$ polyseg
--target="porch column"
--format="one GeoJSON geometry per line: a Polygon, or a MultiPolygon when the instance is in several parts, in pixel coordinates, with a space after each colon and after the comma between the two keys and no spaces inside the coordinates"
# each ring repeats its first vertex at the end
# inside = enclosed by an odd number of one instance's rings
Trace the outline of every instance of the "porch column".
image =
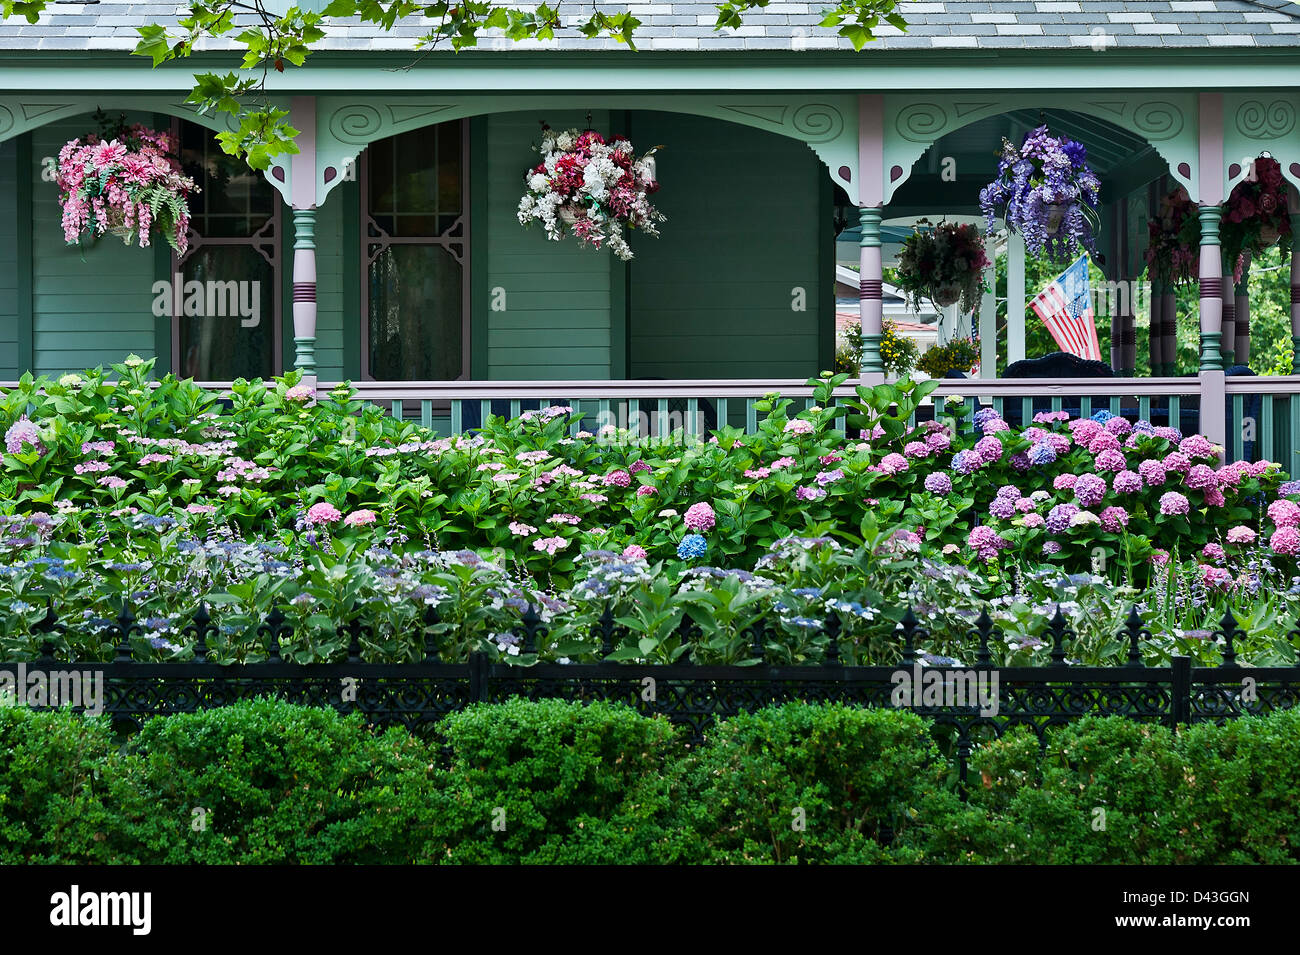
{"type": "Polygon", "coordinates": [[[990,259],[991,264],[983,273],[985,289],[980,301],[978,324],[980,340],[980,378],[996,378],[997,364],[996,307],[996,269],[993,259],[996,255],[996,250],[992,250],[994,254],[990,259]]]}
{"type": "Polygon", "coordinates": [[[864,384],[883,383],[883,365],[880,353],[883,309],[882,288],[883,274],[880,225],[882,218],[882,208],[862,206],[859,214],[861,230],[860,243],[860,317],[863,346],[861,365],[861,375],[864,384]]]}
{"type": "Polygon", "coordinates": [[[1221,313],[1221,338],[1220,351],[1223,367],[1228,368],[1235,364],[1236,324],[1236,307],[1235,286],[1232,281],[1230,264],[1225,262],[1223,268],[1223,279],[1221,313]]]}
{"type": "MultiPolygon", "coordinates": [[[[1290,275],[1290,313],[1293,348],[1293,358],[1292,375],[1300,375],[1300,241],[1293,241],[1290,275]]],[[[1291,204],[1290,220],[1293,237],[1300,236],[1300,204],[1297,200],[1297,190],[1293,185],[1288,191],[1291,204]]]]}
{"type": "Polygon", "coordinates": [[[316,293],[316,266],[314,236],[316,208],[293,209],[294,234],[293,283],[293,316],[295,355],[295,368],[302,370],[305,378],[316,378],[315,354],[317,310],[316,293]]]}
{"type": "Polygon", "coordinates": [[[314,233],[316,214],[316,99],[310,95],[291,98],[290,109],[290,122],[301,131],[296,141],[299,151],[291,157],[291,189],[294,230],[292,287],[293,293],[292,313],[293,317],[295,353],[294,367],[303,372],[303,383],[314,388],[316,381],[315,349],[317,314],[316,289],[317,278],[314,233]]]}
{"type": "Polygon", "coordinates": [[[1236,364],[1248,365],[1250,357],[1250,321],[1249,276],[1250,256],[1247,252],[1241,282],[1235,284],[1235,332],[1234,351],[1236,364]]]}
{"type": "Polygon", "coordinates": [[[1149,317],[1147,324],[1147,346],[1148,358],[1151,362],[1151,378],[1159,378],[1165,374],[1165,351],[1160,342],[1161,335],[1165,333],[1165,321],[1161,314],[1165,303],[1165,293],[1157,279],[1152,279],[1151,292],[1147,301],[1147,310],[1149,317]]]}
{"type": "Polygon", "coordinates": [[[1007,247],[1008,262],[1007,267],[1007,360],[1009,364],[1025,359],[1026,251],[1023,237],[1011,231],[1008,236],[1007,247]]]}
{"type": "Polygon", "coordinates": [[[1199,268],[1199,294],[1201,341],[1200,371],[1221,371],[1223,367],[1220,351],[1222,335],[1223,278],[1221,272],[1221,252],[1219,242],[1219,226],[1222,210],[1216,205],[1201,205],[1198,212],[1201,232],[1199,268]]]}

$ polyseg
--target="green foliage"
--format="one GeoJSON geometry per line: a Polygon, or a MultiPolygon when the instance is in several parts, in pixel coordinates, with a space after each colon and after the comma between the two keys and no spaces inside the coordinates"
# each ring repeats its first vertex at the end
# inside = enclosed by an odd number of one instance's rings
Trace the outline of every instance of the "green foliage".
{"type": "Polygon", "coordinates": [[[117,765],[116,748],[106,719],[85,717],[70,710],[37,712],[11,703],[0,707],[0,750],[5,754],[0,763],[0,864],[35,863],[106,863],[119,861],[115,848],[106,842],[105,831],[113,824],[114,814],[105,801],[108,771],[117,765]]]}
{"type": "Polygon", "coordinates": [[[955,799],[945,788],[946,767],[923,719],[905,711],[859,709],[836,704],[790,703],[731,718],[718,726],[689,768],[690,826],[700,834],[705,859],[718,863],[852,863],[917,862],[925,859],[913,832],[931,824],[931,814],[954,809],[955,799]]]}
{"type": "Polygon", "coordinates": [[[304,707],[266,699],[232,706],[151,720],[133,741],[120,778],[122,830],[118,836],[134,857],[171,864],[379,863],[402,860],[428,799],[429,754],[423,743],[402,729],[375,736],[355,716],[341,717],[332,709],[304,707]]]}
{"type": "Polygon", "coordinates": [[[380,734],[334,712],[265,699],[155,719],[120,749],[105,720],[72,712],[0,708],[0,863],[504,863],[575,864],[740,863],[1290,864],[1300,862],[1300,787],[1293,770],[1300,755],[1300,710],[1171,729],[1122,717],[1090,717],[1049,732],[1045,752],[1026,726],[975,748],[966,803],[954,790],[956,766],[936,745],[929,722],[908,711],[791,702],[719,722],[696,751],[682,746],[668,722],[616,704],[521,700],[477,705],[442,720],[430,742],[396,729],[380,734]]]}
{"type": "Polygon", "coordinates": [[[501,704],[475,706],[445,719],[437,730],[450,752],[450,763],[430,807],[432,833],[424,850],[426,861],[454,863],[622,864],[676,862],[684,852],[683,837],[671,824],[672,794],[676,777],[674,731],[666,719],[643,717],[627,706],[602,703],[583,705],[554,700],[531,702],[517,699],[501,704]]]}

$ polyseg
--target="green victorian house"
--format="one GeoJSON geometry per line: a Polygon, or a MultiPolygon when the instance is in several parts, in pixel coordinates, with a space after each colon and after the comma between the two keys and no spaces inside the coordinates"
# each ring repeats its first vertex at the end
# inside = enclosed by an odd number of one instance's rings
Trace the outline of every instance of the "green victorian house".
{"type": "MultiPolygon", "coordinates": [[[[299,368],[319,387],[350,379],[372,400],[445,431],[472,427],[483,415],[563,399],[600,412],[647,413],[652,431],[681,409],[689,428],[754,422],[754,399],[772,390],[807,397],[802,381],[834,363],[836,271],[849,247],[859,272],[864,381],[879,381],[882,271],[918,217],[977,217],[979,189],[995,175],[998,146],[1043,123],[1084,143],[1101,184],[1103,269],[1116,288],[1132,287],[1143,274],[1147,223],[1159,198],[1180,183],[1200,209],[1199,314],[1174,315],[1173,296],[1156,289],[1149,316],[1135,315],[1134,296],[1119,295],[1105,342],[1115,379],[997,380],[944,384],[941,391],[1012,406],[1131,409],[1215,436],[1234,454],[1287,458],[1300,439],[1300,378],[1224,378],[1249,348],[1249,289],[1224,280],[1218,234],[1221,204],[1261,155],[1277,159],[1288,182],[1300,184],[1300,6],[1281,0],[961,0],[900,3],[907,32],[885,26],[862,53],[817,25],[822,3],[775,1],[749,15],[743,29],[715,33],[713,5],[685,0],[633,3],[640,52],[580,36],[514,45],[497,36],[466,52],[412,53],[419,26],[392,30],[339,20],[304,67],[270,78],[270,99],[288,109],[302,151],[256,174],[216,147],[213,120],[185,106],[194,69],[230,69],[233,48],[214,42],[190,61],[158,68],[132,54],[138,25],[174,22],[181,10],[157,1],[56,2],[38,23],[0,22],[0,381],[117,361],[130,352],[158,358],[158,368],[215,384],[299,368]],[[187,254],[125,246],[108,236],[85,248],[65,245],[52,169],[63,143],[92,131],[96,109],[176,131],[186,167],[199,181],[187,254]],[[667,217],[659,239],[634,236],[631,262],[520,226],[516,212],[543,123],[626,135],[640,151],[658,144],[656,205],[667,217]],[[1199,322],[1203,344],[1198,377],[1170,377],[1174,322],[1199,322]],[[242,290],[217,308],[186,307],[180,293],[190,281],[242,290]],[[1159,378],[1133,378],[1138,323],[1159,378]]],[[[987,375],[998,356],[1025,358],[1024,311],[1016,306],[1000,341],[990,294],[976,316],[987,375]]],[[[1006,240],[1009,300],[1026,301],[1023,240],[1006,240]]],[[[1300,335],[1300,268],[1292,265],[1292,335],[1300,335]]]]}

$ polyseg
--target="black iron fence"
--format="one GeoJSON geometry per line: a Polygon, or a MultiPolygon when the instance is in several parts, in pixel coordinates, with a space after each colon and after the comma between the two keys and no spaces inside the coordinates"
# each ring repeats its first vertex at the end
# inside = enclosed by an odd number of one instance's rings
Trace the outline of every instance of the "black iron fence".
{"type": "MultiPolygon", "coordinates": [[[[205,656],[218,631],[203,608],[182,632],[197,648],[190,662],[152,663],[132,660],[131,641],[140,637],[142,626],[125,610],[116,621],[101,621],[120,650],[111,662],[59,659],[66,630],[51,611],[37,629],[44,642],[40,656],[20,663],[0,663],[0,683],[24,692],[44,680],[47,697],[25,700],[35,706],[63,703],[106,712],[121,732],[130,733],[151,717],[221,706],[262,695],[364,715],[368,722],[426,731],[443,716],[471,704],[513,698],[617,701],[676,723],[692,743],[701,742],[713,721],[770,704],[796,700],[907,708],[934,721],[936,733],[964,771],[973,744],[1023,724],[1042,737],[1046,729],[1089,715],[1117,715],[1169,725],[1266,713],[1300,705],[1300,666],[1246,667],[1237,663],[1235,643],[1242,633],[1230,614],[1210,637],[1221,649],[1221,663],[1212,667],[1194,666],[1188,656],[1175,656],[1169,666],[1144,666],[1139,647],[1148,634],[1135,610],[1117,638],[1127,644],[1126,662],[1117,666],[1077,666],[1066,661],[1072,634],[1058,611],[1049,628],[1053,646],[1047,666],[995,666],[989,647],[1001,634],[985,612],[969,631],[978,648],[973,666],[926,665],[918,648],[929,636],[909,609],[900,625],[903,649],[896,665],[847,665],[840,658],[841,622],[834,614],[826,618],[824,659],[812,665],[773,665],[765,660],[774,635],[768,622],[745,632],[752,659],[747,664],[695,664],[689,652],[671,664],[541,662],[526,666],[496,662],[478,651],[455,663],[438,659],[433,631],[437,613],[425,614],[424,658],[410,663],[371,663],[362,657],[368,628],[355,622],[339,629],[350,643],[346,659],[312,665],[281,660],[278,641],[286,634],[286,619],[275,610],[258,629],[265,655],[256,662],[225,666],[205,656]],[[84,699],[68,700],[79,685],[84,699]]],[[[532,654],[548,630],[531,608],[515,631],[523,655],[532,654]]],[[[595,627],[604,657],[633,635],[606,613],[595,627]]],[[[680,628],[687,641],[701,635],[689,618],[680,628]]],[[[1300,631],[1292,633],[1292,642],[1300,647],[1300,631]]]]}

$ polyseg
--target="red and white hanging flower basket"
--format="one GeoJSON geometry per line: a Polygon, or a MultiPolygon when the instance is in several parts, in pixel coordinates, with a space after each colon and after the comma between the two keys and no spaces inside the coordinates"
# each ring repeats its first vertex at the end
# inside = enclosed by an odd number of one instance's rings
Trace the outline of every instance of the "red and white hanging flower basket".
{"type": "Polygon", "coordinates": [[[540,221],[549,239],[557,241],[572,233],[581,244],[600,249],[606,245],[623,261],[634,258],[624,233],[635,230],[658,237],[657,224],[667,219],[647,199],[660,187],[655,178],[654,154],[660,146],[637,158],[630,143],[622,138],[608,143],[598,132],[570,129],[560,133],[543,126],[543,138],[539,149],[543,160],[525,175],[527,190],[518,207],[518,220],[525,225],[540,221]]]}

